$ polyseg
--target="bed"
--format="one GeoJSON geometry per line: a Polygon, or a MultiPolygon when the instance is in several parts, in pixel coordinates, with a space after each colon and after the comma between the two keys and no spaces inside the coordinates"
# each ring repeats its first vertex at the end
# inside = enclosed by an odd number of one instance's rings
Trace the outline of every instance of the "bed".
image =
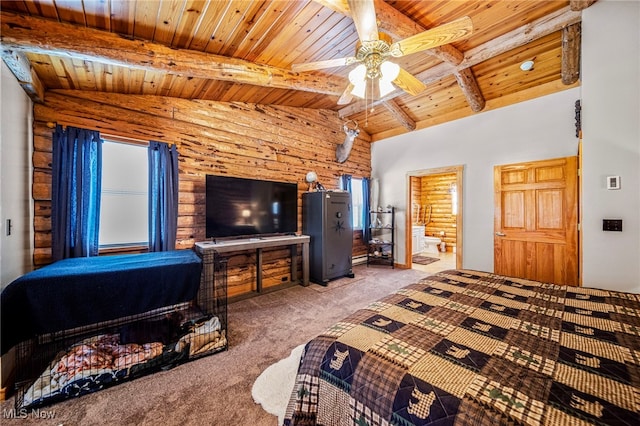
{"type": "Polygon", "coordinates": [[[469,270],[448,270],[423,279],[357,311],[306,343],[285,417],[284,425],[482,425],[505,424],[549,425],[640,425],[640,295],[596,289],[560,286],[469,270]]]}
{"type": "Polygon", "coordinates": [[[158,308],[192,300],[199,290],[202,267],[202,259],[192,250],[173,251],[135,254],[64,259],[28,273],[15,280],[4,289],[1,294],[2,336],[2,354],[18,343],[35,336],[143,313],[158,308]]]}
{"type": "Polygon", "coordinates": [[[84,395],[112,385],[227,349],[226,261],[211,253],[200,256],[192,250],[175,251],[83,258],[65,259],[29,273],[17,279],[3,290],[1,299],[2,317],[2,354],[15,347],[15,364],[16,409],[46,405],[66,398],[84,395]]]}

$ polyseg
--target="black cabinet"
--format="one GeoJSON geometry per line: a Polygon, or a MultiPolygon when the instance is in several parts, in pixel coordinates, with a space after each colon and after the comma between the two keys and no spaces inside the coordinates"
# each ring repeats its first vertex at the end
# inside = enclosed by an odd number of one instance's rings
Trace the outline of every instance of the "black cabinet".
{"type": "Polygon", "coordinates": [[[349,192],[327,191],[303,193],[302,202],[302,234],[310,236],[309,259],[309,273],[311,281],[324,285],[330,280],[345,276],[353,277],[352,262],[353,233],[351,196],[349,192]]]}
{"type": "Polygon", "coordinates": [[[377,264],[388,265],[394,268],[395,228],[395,207],[390,207],[383,211],[372,211],[369,213],[370,217],[370,239],[367,244],[367,266],[371,264],[377,264]]]}

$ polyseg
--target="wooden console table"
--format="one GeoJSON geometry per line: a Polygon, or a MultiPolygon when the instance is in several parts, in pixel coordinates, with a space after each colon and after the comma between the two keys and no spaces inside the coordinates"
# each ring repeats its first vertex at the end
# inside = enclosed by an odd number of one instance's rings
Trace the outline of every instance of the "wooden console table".
{"type": "Polygon", "coordinates": [[[290,246],[291,258],[291,273],[292,281],[297,279],[297,245],[302,244],[302,280],[301,285],[305,286],[309,286],[309,248],[310,236],[304,235],[294,235],[290,236],[281,236],[249,238],[228,240],[196,242],[196,251],[201,254],[211,251],[219,254],[256,249],[256,293],[260,293],[263,291],[262,284],[262,249],[266,248],[284,246],[290,246]]]}

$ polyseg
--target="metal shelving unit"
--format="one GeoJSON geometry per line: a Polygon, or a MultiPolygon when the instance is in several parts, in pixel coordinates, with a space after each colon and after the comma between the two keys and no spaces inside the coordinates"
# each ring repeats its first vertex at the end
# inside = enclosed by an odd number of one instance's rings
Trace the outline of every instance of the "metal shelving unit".
{"type": "Polygon", "coordinates": [[[394,259],[395,239],[395,207],[391,207],[383,211],[370,211],[370,231],[371,235],[370,239],[367,243],[367,266],[372,265],[385,265],[395,267],[394,259]]]}

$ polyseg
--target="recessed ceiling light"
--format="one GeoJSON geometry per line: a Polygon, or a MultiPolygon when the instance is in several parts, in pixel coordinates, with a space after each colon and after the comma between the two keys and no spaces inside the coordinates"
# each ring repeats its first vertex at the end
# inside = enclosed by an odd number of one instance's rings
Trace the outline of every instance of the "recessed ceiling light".
{"type": "Polygon", "coordinates": [[[520,69],[523,71],[528,71],[532,70],[534,66],[534,62],[531,60],[523,62],[520,66],[520,69]]]}

